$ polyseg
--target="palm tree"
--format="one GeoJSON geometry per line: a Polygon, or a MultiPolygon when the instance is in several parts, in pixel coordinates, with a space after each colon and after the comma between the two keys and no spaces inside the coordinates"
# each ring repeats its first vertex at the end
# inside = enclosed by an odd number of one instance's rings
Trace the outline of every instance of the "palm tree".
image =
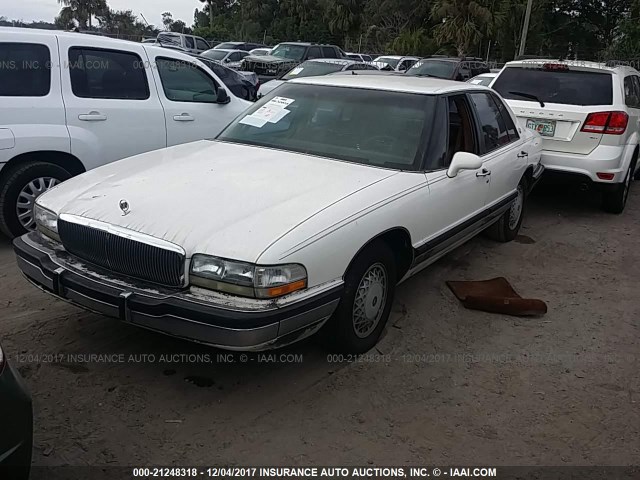
{"type": "Polygon", "coordinates": [[[348,42],[350,36],[358,31],[361,27],[363,16],[362,17],[363,7],[361,0],[331,0],[325,13],[325,17],[328,22],[329,31],[333,34],[341,34],[345,36],[348,42]]]}
{"type": "Polygon", "coordinates": [[[481,39],[486,28],[492,20],[492,12],[478,1],[472,0],[437,0],[432,7],[431,15],[434,20],[442,22],[434,30],[434,35],[439,44],[452,43],[456,48],[459,56],[463,56],[469,53],[471,47],[481,39]]]}
{"type": "Polygon", "coordinates": [[[92,16],[102,14],[107,8],[106,0],[58,0],[59,4],[63,5],[60,15],[61,18],[72,18],[77,21],[80,27],[86,27],[88,22],[89,30],[92,26],[92,16]]]}

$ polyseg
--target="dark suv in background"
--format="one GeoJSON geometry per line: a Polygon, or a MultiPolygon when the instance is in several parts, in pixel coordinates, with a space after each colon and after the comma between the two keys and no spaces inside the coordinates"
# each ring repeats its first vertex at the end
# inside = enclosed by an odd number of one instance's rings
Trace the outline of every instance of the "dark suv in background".
{"type": "Polygon", "coordinates": [[[484,73],[490,73],[490,69],[487,63],[483,59],[472,57],[454,57],[432,56],[421,60],[408,70],[406,71],[406,75],[435,77],[440,78],[461,81],[465,81],[471,78],[484,73]]]}
{"type": "Polygon", "coordinates": [[[322,58],[344,58],[344,52],[338,47],[334,45],[319,44],[299,42],[288,42],[281,43],[274,47],[270,55],[262,56],[254,56],[250,55],[244,58],[240,70],[247,71],[251,71],[256,73],[261,83],[263,83],[269,80],[277,79],[301,63],[307,60],[322,58]]]}

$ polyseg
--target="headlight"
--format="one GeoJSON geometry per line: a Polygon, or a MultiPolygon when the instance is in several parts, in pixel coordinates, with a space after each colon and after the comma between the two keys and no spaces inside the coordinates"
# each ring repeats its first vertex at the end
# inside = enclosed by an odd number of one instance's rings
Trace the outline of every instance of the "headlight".
{"type": "Polygon", "coordinates": [[[305,288],[307,284],[307,271],[302,265],[296,264],[269,266],[260,266],[248,263],[228,260],[206,255],[198,254],[193,256],[191,263],[191,283],[206,288],[250,297],[263,298],[274,298],[305,288]]]}
{"type": "Polygon", "coordinates": [[[35,220],[38,230],[42,232],[45,235],[56,240],[60,240],[58,233],[57,222],[57,215],[49,210],[42,207],[36,203],[34,210],[35,220]]]}

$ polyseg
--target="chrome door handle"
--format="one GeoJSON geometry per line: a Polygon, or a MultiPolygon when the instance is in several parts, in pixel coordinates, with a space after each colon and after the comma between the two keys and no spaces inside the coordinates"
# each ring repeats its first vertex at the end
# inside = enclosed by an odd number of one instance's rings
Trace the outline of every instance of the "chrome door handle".
{"type": "Polygon", "coordinates": [[[524,151],[521,151],[521,153],[517,155],[517,158],[524,158],[528,157],[528,153],[524,151]]]}
{"type": "Polygon", "coordinates": [[[183,113],[180,115],[176,115],[173,117],[174,121],[189,122],[193,121],[196,119],[194,117],[187,113],[183,113]]]}
{"type": "Polygon", "coordinates": [[[484,167],[481,171],[476,173],[476,177],[484,177],[489,176],[491,175],[491,171],[485,168],[484,167]]]}
{"type": "Polygon", "coordinates": [[[93,111],[88,114],[82,114],[78,115],[78,119],[82,121],[106,121],[108,116],[104,115],[103,115],[96,111],[93,111]]]}

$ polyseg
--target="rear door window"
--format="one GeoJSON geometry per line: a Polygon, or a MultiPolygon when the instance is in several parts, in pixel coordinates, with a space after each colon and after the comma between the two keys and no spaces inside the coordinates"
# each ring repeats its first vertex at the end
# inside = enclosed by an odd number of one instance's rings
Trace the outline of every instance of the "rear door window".
{"type": "Polygon", "coordinates": [[[495,95],[492,94],[491,97],[495,103],[499,111],[507,129],[510,141],[514,141],[520,138],[517,129],[513,120],[507,108],[504,104],[502,100],[495,95]]]}
{"type": "Polygon", "coordinates": [[[484,153],[489,153],[511,142],[505,122],[496,104],[488,93],[472,93],[470,96],[478,116],[481,132],[481,141],[484,145],[484,153]]]}
{"type": "Polygon", "coordinates": [[[45,96],[50,92],[51,74],[51,64],[49,48],[45,45],[25,43],[0,43],[0,96],[35,97],[45,96]]]}
{"type": "Polygon", "coordinates": [[[72,90],[75,96],[81,98],[98,98],[109,99],[142,100],[148,99],[150,95],[146,72],[141,58],[135,53],[121,51],[72,47],[69,51],[69,68],[72,90]]]}
{"type": "Polygon", "coordinates": [[[321,52],[320,47],[310,47],[308,53],[307,58],[310,59],[321,58],[322,56],[321,52]]]}
{"type": "Polygon", "coordinates": [[[184,37],[185,41],[185,47],[190,49],[194,49],[195,47],[195,45],[194,38],[190,36],[186,36],[184,37]]]}
{"type": "Polygon", "coordinates": [[[613,82],[611,73],[589,71],[571,70],[559,70],[539,68],[528,68],[512,67],[504,69],[497,78],[492,88],[498,92],[503,98],[524,101],[532,101],[513,92],[524,93],[537,96],[542,102],[585,106],[602,105],[611,105],[613,101],[613,82]]]}
{"type": "Polygon", "coordinates": [[[210,49],[210,47],[204,40],[200,38],[196,38],[196,44],[198,49],[201,50],[206,50],[210,49]]]}
{"type": "Polygon", "coordinates": [[[322,51],[325,58],[338,58],[338,56],[334,48],[332,47],[322,47],[322,51]]]}

